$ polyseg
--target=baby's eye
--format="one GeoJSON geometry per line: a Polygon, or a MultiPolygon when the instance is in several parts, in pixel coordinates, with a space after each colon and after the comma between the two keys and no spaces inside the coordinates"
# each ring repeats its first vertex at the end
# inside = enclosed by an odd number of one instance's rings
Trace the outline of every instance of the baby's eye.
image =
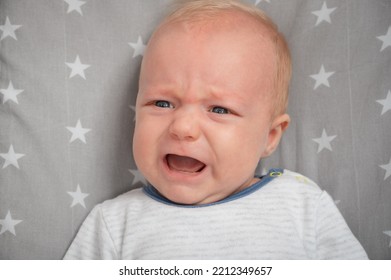
{"type": "Polygon", "coordinates": [[[230,112],[229,110],[223,107],[216,106],[212,108],[211,111],[212,112],[218,114],[229,114],[230,112]]]}
{"type": "Polygon", "coordinates": [[[155,102],[154,105],[158,107],[165,108],[173,108],[173,106],[170,102],[162,100],[159,100],[155,102]]]}

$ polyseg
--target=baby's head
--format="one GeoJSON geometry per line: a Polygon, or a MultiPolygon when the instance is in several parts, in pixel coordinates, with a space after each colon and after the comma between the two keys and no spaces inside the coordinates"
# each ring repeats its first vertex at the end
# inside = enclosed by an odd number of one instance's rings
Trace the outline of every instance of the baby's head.
{"type": "Polygon", "coordinates": [[[203,204],[215,202],[246,188],[257,181],[254,175],[259,160],[270,155],[277,147],[283,132],[289,124],[289,116],[285,113],[291,68],[289,52],[284,39],[273,24],[261,11],[233,0],[196,0],[181,2],[180,6],[164,20],[151,37],[142,63],[136,109],[136,124],[133,144],[134,158],[139,169],[148,181],[165,197],[175,202],[185,204],[203,204]]]}

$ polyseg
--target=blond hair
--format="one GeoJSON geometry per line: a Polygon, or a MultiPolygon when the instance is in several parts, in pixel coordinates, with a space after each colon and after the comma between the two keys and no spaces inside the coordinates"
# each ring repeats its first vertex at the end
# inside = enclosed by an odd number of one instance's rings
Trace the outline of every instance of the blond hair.
{"type": "Polygon", "coordinates": [[[274,104],[274,116],[278,116],[286,111],[288,100],[288,90],[291,77],[291,59],[289,49],[284,36],[279,32],[278,28],[270,18],[261,10],[252,5],[245,4],[237,0],[178,0],[174,2],[173,11],[164,19],[159,28],[168,24],[178,22],[207,21],[214,18],[220,13],[224,11],[238,11],[243,13],[254,19],[264,27],[268,32],[268,36],[275,46],[277,72],[275,77],[273,98],[274,104]]]}

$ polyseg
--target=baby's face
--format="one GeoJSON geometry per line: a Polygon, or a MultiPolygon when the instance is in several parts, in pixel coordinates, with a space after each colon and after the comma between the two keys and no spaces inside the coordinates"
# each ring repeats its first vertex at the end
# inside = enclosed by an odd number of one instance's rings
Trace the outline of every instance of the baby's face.
{"type": "Polygon", "coordinates": [[[151,41],[144,58],[141,74],[136,109],[136,124],[133,147],[136,164],[145,177],[163,196],[177,203],[190,204],[203,204],[218,201],[255,183],[254,172],[260,158],[271,153],[278,143],[280,135],[278,127],[281,122],[270,119],[272,113],[270,94],[272,90],[276,64],[273,46],[268,40],[255,37],[253,32],[227,27],[208,27],[189,29],[182,23],[163,28],[151,41]]]}

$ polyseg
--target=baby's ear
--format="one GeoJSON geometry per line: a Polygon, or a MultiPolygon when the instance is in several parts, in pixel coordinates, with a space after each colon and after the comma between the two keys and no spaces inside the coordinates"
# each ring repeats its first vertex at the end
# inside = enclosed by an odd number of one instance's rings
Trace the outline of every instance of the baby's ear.
{"type": "Polygon", "coordinates": [[[278,146],[279,143],[284,131],[288,128],[290,122],[290,118],[288,114],[282,114],[274,119],[269,132],[269,136],[267,145],[262,157],[267,157],[273,153],[278,146]]]}

